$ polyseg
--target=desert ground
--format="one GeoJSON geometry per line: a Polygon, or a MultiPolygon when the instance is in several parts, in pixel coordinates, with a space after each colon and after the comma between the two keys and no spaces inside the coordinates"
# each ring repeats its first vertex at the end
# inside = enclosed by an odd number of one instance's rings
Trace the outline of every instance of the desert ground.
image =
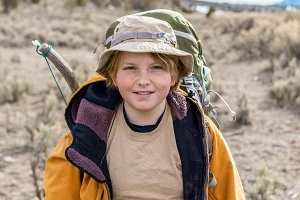
{"type": "MultiPolygon", "coordinates": [[[[204,15],[195,13],[183,14],[195,27],[202,41],[203,52],[212,71],[213,89],[221,94],[230,106],[237,112],[239,121],[233,122],[227,108],[217,97],[211,94],[211,98],[215,105],[219,105],[217,117],[221,125],[220,129],[231,150],[240,174],[248,200],[277,200],[300,199],[300,97],[300,88],[296,85],[294,90],[278,84],[295,76],[295,85],[299,79],[299,58],[300,24],[299,11],[294,13],[260,13],[256,14],[238,13],[226,13],[208,18],[204,15]],[[275,45],[270,35],[275,34],[282,21],[288,22],[280,30],[292,35],[289,41],[298,41],[295,47],[296,56],[277,56],[282,49],[270,51],[284,45],[275,45]],[[284,59],[288,61],[287,67],[280,66],[284,59]],[[267,28],[259,29],[261,23],[267,28]],[[267,46],[270,42],[274,46],[267,46]],[[288,98],[283,95],[289,93],[288,98]],[[256,38],[261,39],[257,43],[256,38]]],[[[8,14],[0,12],[0,156],[0,200],[37,200],[42,198],[43,194],[42,182],[45,160],[55,145],[67,130],[63,115],[65,104],[57,89],[44,58],[36,53],[35,46],[30,42],[35,39],[49,44],[72,66],[80,84],[93,74],[97,64],[97,59],[104,48],[101,44],[96,53],[92,53],[97,44],[104,41],[106,29],[113,20],[130,12],[111,7],[105,9],[96,7],[90,4],[83,8],[68,9],[64,7],[63,1],[50,5],[39,4],[35,5],[22,4],[8,14]]],[[[70,98],[71,94],[67,85],[52,63],[49,63],[58,81],[66,99],[70,98]]]]}

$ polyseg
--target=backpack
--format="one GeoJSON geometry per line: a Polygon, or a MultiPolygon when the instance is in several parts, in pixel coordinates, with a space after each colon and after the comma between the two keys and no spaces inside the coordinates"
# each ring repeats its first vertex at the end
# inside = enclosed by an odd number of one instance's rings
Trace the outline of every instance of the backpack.
{"type": "MultiPolygon", "coordinates": [[[[158,19],[163,20],[169,23],[172,27],[175,33],[178,45],[181,50],[188,52],[193,56],[194,61],[192,74],[187,77],[183,78],[180,88],[186,92],[187,92],[188,96],[196,100],[203,109],[205,111],[206,115],[210,117],[218,128],[219,125],[211,113],[214,112],[214,107],[210,104],[209,99],[207,92],[210,88],[212,82],[211,73],[210,75],[211,70],[206,66],[206,62],[204,57],[202,53],[202,48],[200,40],[192,24],[185,18],[179,13],[174,11],[162,9],[158,9],[132,14],[134,15],[152,17],[158,19]]],[[[106,33],[106,40],[104,44],[107,48],[109,48],[115,28],[122,20],[122,17],[112,23],[108,29],[106,33]]],[[[209,123],[205,120],[205,127],[208,145],[208,149],[209,161],[211,158],[213,149],[212,148],[212,142],[211,135],[209,131],[209,123]]],[[[208,187],[214,187],[217,183],[215,178],[213,174],[209,171],[210,182],[208,187]]]]}

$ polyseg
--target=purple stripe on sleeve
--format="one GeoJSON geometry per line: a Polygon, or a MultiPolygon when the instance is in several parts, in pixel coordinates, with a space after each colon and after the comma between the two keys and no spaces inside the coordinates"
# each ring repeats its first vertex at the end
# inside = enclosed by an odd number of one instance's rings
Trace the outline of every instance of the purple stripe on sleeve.
{"type": "Polygon", "coordinates": [[[91,174],[96,178],[101,181],[105,181],[106,179],[103,173],[99,167],[96,164],[86,157],[77,152],[75,149],[71,148],[70,147],[67,151],[68,156],[75,164],[83,169],[90,174],[91,174]]]}
{"type": "Polygon", "coordinates": [[[89,101],[85,99],[82,99],[79,108],[76,120],[76,124],[77,123],[84,125],[88,127],[97,134],[100,138],[106,142],[107,140],[107,134],[110,124],[112,118],[114,114],[114,111],[103,107],[89,101]]]}

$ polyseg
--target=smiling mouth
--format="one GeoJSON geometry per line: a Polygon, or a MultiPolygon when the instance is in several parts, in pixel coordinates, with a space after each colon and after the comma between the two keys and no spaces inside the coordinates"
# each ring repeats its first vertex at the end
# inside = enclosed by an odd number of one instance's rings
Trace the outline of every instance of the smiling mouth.
{"type": "Polygon", "coordinates": [[[136,94],[142,95],[146,95],[154,93],[155,92],[146,91],[148,92],[133,92],[136,94]]]}

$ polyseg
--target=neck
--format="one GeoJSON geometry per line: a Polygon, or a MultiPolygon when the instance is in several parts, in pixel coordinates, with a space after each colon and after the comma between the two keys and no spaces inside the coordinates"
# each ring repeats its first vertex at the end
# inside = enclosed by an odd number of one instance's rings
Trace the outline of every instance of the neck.
{"type": "Polygon", "coordinates": [[[164,101],[155,107],[153,109],[144,111],[145,110],[140,110],[132,109],[131,105],[130,107],[125,101],[124,103],[126,114],[130,123],[141,126],[152,125],[156,124],[157,121],[162,114],[165,109],[166,104],[166,100],[164,100],[164,101]]]}

